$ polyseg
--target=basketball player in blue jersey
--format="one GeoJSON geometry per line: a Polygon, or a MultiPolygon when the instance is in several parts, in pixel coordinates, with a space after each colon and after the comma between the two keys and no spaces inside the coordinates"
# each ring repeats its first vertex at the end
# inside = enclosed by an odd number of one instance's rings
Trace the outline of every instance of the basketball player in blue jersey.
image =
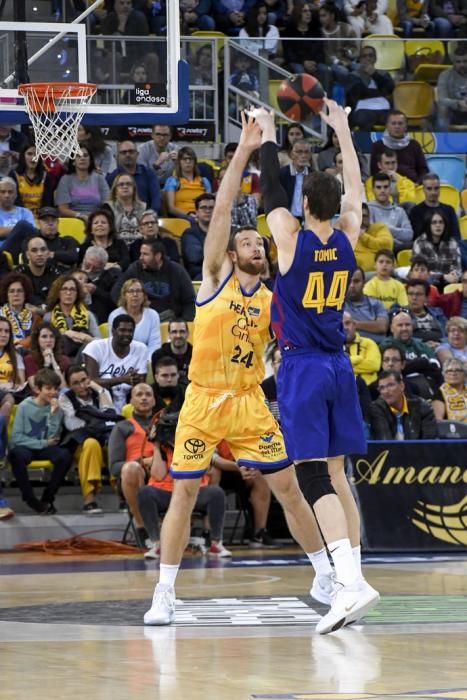
{"type": "Polygon", "coordinates": [[[346,111],[332,100],[324,99],[328,111],[321,116],[334,130],[338,138],[343,158],[343,175],[345,195],[341,198],[341,186],[335,176],[315,171],[304,178],[303,186],[304,228],[287,209],[287,196],[280,184],[274,116],[263,109],[251,112],[262,130],[261,161],[261,185],[267,221],[277,247],[279,267],[272,304],[272,324],[281,349],[282,359],[277,382],[281,422],[289,457],[294,461],[299,483],[306,498],[313,509],[334,564],[335,578],[330,565],[315,580],[311,594],[323,603],[327,595],[331,608],[317,625],[317,631],[324,634],[356,621],[377,604],[380,595],[362,578],[360,561],[359,514],[344,472],[344,454],[366,452],[366,445],[354,374],[350,362],[343,349],[345,341],[342,323],[344,299],[356,262],[353,251],[360,232],[362,205],[360,167],[351,138],[346,111]],[[330,221],[340,209],[340,215],[334,228],[330,221]]]}

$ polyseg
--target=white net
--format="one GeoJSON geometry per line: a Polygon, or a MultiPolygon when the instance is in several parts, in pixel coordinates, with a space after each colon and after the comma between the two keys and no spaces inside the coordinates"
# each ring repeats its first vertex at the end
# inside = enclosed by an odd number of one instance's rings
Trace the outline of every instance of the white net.
{"type": "Polygon", "coordinates": [[[80,148],[77,137],[78,128],[86,108],[96,91],[96,85],[76,83],[72,85],[65,85],[56,83],[44,84],[22,84],[17,89],[24,98],[25,107],[29,115],[35,135],[36,152],[38,157],[47,158],[64,162],[80,153],[80,148]]]}

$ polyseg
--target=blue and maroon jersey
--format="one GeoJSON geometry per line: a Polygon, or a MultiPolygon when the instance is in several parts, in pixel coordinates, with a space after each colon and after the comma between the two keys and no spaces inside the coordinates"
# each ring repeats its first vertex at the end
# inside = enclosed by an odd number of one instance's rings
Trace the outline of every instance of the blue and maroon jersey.
{"type": "Polygon", "coordinates": [[[344,302],[350,279],[356,267],[356,261],[350,241],[343,231],[334,229],[327,243],[323,244],[312,230],[301,229],[298,234],[297,246],[292,266],[285,275],[277,274],[272,305],[272,327],[282,350],[318,348],[325,351],[336,352],[342,350],[345,340],[342,322],[344,302]]]}

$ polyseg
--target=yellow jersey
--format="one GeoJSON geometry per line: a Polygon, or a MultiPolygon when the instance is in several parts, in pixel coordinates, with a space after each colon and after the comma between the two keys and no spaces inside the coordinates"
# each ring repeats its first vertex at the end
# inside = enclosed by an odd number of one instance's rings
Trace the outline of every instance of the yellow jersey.
{"type": "Polygon", "coordinates": [[[265,372],[263,357],[265,345],[272,337],[270,322],[270,307],[272,294],[260,281],[251,293],[244,292],[233,270],[213,296],[203,302],[196,302],[196,314],[194,323],[193,354],[189,369],[189,378],[193,383],[205,388],[216,390],[247,390],[258,385],[263,381],[265,372]]]}

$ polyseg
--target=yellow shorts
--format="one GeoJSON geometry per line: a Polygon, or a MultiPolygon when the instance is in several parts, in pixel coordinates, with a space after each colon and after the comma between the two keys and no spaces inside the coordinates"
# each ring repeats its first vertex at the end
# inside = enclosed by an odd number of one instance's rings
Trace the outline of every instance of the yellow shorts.
{"type": "Polygon", "coordinates": [[[288,466],[290,462],[287,456],[283,439],[279,426],[267,407],[262,389],[257,387],[245,392],[210,390],[191,384],[187,390],[185,400],[179,417],[175,441],[175,448],[170,473],[174,478],[196,478],[202,475],[209,467],[214,450],[221,441],[225,440],[238,464],[266,471],[288,466]]]}

